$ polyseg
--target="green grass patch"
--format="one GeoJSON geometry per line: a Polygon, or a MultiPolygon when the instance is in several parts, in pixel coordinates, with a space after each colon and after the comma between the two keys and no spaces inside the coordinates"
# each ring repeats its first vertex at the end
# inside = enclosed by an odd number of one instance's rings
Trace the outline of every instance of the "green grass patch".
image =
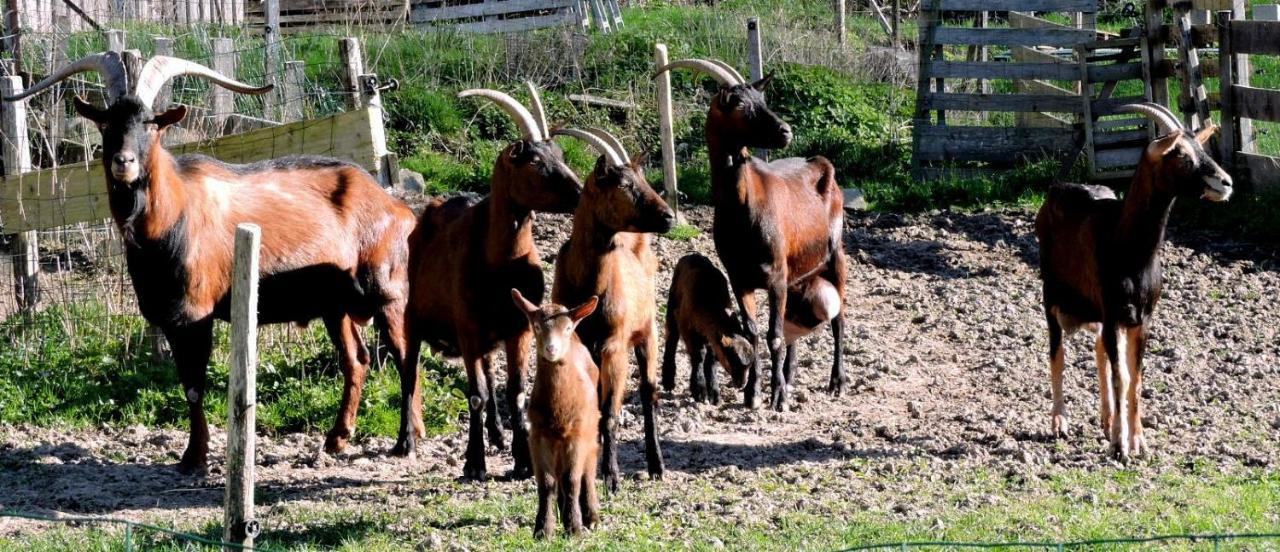
{"type": "Polygon", "coordinates": [[[665,238],[680,241],[690,241],[701,235],[701,231],[695,226],[687,224],[681,224],[676,226],[664,235],[665,238]]]}

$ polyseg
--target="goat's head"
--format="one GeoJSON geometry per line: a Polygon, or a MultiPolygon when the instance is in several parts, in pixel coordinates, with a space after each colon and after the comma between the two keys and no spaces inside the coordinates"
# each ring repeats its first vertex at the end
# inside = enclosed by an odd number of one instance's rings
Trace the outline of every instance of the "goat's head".
{"type": "Polygon", "coordinates": [[[705,73],[718,81],[721,85],[720,89],[712,99],[708,114],[708,127],[727,137],[732,137],[736,146],[780,149],[790,144],[793,134],[791,127],[769,108],[763,93],[773,78],[772,73],[750,84],[732,67],[719,60],[684,59],[672,62],[658,69],[657,74],[676,68],[686,68],[705,73]]]}
{"type": "Polygon", "coordinates": [[[756,351],[750,340],[746,336],[746,332],[732,311],[726,313],[733,322],[734,326],[714,343],[712,348],[718,359],[729,373],[736,385],[745,380],[745,376],[756,355],[756,351]]]}
{"type": "Polygon", "coordinates": [[[1198,197],[1217,202],[1228,200],[1233,192],[1233,180],[1210,155],[1204,148],[1218,128],[1212,124],[1196,132],[1186,129],[1174,114],[1164,107],[1153,103],[1124,105],[1119,111],[1143,114],[1156,124],[1161,137],[1150,143],[1144,152],[1140,163],[1147,166],[1151,172],[1150,185],[1162,192],[1179,196],[1198,197]]]}
{"type": "Polygon", "coordinates": [[[579,322],[595,311],[598,301],[598,296],[592,296],[584,303],[571,309],[554,303],[549,303],[542,306],[535,305],[524,297],[519,290],[512,288],[511,295],[514,303],[527,317],[534,333],[537,345],[537,355],[550,362],[560,362],[568,353],[573,340],[573,334],[579,322]]]}
{"type": "Polygon", "coordinates": [[[553,134],[573,137],[583,140],[602,153],[584,187],[582,202],[591,209],[595,221],[606,229],[615,232],[668,232],[675,224],[675,215],[673,211],[648,183],[643,172],[643,158],[632,161],[619,139],[606,131],[599,129],[582,130],[568,128],[555,130],[553,134]]]}
{"type": "Polygon", "coordinates": [[[540,97],[535,87],[529,84],[534,114],[508,95],[499,91],[486,89],[469,89],[460,93],[459,97],[478,96],[492,101],[514,120],[522,133],[521,139],[512,143],[500,153],[495,166],[495,183],[500,179],[515,203],[528,210],[565,213],[572,212],[578,203],[582,192],[582,184],[572,169],[565,163],[563,152],[550,138],[540,97]]]}
{"type": "Polygon", "coordinates": [[[102,73],[106,87],[108,104],[104,110],[78,97],[73,102],[78,113],[96,124],[103,138],[104,159],[110,183],[118,186],[131,187],[149,182],[147,170],[152,152],[165,128],[179,122],[186,116],[187,110],[184,106],[177,106],[156,114],[152,105],[160,89],[168,80],[181,75],[200,76],[220,86],[240,93],[261,94],[272,90],[272,85],[256,87],[236,81],[200,64],[166,56],[154,56],[139,71],[136,85],[132,90],[124,60],[116,51],[90,55],[63,67],[18,95],[4,100],[17,101],[38,93],[78,73],[92,71],[102,73]]]}

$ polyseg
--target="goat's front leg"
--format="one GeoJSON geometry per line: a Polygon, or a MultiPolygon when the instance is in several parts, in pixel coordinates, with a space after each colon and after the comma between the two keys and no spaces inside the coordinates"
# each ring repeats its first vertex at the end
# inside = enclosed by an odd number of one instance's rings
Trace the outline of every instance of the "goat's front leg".
{"type": "Polygon", "coordinates": [[[360,362],[359,351],[363,347],[353,321],[346,314],[338,317],[325,317],[324,323],[329,336],[335,347],[344,378],[343,392],[338,414],[334,425],[326,436],[325,450],[330,453],[336,453],[344,450],[354,430],[357,413],[369,365],[360,362]]]}
{"type": "Polygon", "coordinates": [[[1095,361],[1098,373],[1100,402],[1099,413],[1099,424],[1104,436],[1109,435],[1113,411],[1111,399],[1112,395],[1110,375],[1110,365],[1103,336],[1100,332],[1095,339],[1095,361]]]}
{"type": "Polygon", "coordinates": [[[1140,402],[1143,371],[1143,359],[1147,337],[1146,326],[1140,325],[1134,327],[1126,328],[1127,335],[1129,372],[1130,379],[1127,394],[1127,410],[1129,434],[1129,444],[1130,452],[1135,455],[1144,455],[1147,449],[1145,441],[1141,419],[1142,408],[1140,402]]]}
{"type": "Polygon", "coordinates": [[[626,385],[626,377],[628,365],[625,346],[613,343],[606,343],[601,353],[599,388],[600,412],[600,435],[602,446],[600,461],[605,487],[611,492],[616,492],[619,488],[619,473],[616,444],[619,416],[626,385]]]}
{"type": "Polygon", "coordinates": [[[785,277],[780,277],[781,282],[775,282],[768,291],[770,308],[767,338],[772,366],[772,397],[773,409],[778,412],[783,412],[787,409],[788,388],[785,372],[785,355],[787,347],[784,341],[784,326],[786,310],[786,292],[785,277]]]}
{"type": "Polygon", "coordinates": [[[469,412],[469,429],[463,477],[471,480],[484,481],[487,477],[484,437],[484,425],[483,418],[487,403],[493,398],[488,395],[488,386],[483,366],[483,355],[473,351],[465,351],[462,356],[467,378],[467,392],[469,412]]]}
{"type": "Polygon", "coordinates": [[[496,376],[493,365],[492,353],[483,356],[481,361],[483,370],[485,374],[486,390],[486,395],[489,399],[486,404],[485,415],[485,425],[488,435],[489,444],[497,450],[505,450],[506,446],[498,406],[496,376]]]}
{"type": "Polygon", "coordinates": [[[400,422],[397,440],[391,452],[394,456],[408,456],[414,454],[416,447],[416,438],[425,437],[417,432],[425,430],[421,426],[421,408],[418,366],[421,348],[421,340],[409,330],[406,324],[404,354],[404,359],[399,366],[400,386],[400,422]]]}
{"type": "Polygon", "coordinates": [[[663,476],[665,469],[658,437],[657,420],[658,401],[657,384],[657,353],[658,349],[656,328],[652,328],[644,343],[635,347],[634,352],[639,370],[641,400],[644,418],[645,446],[647,470],[651,477],[659,479],[663,476]]]}
{"type": "MultiPolygon", "coordinates": [[[[719,366],[717,358],[714,352],[710,346],[703,347],[703,356],[701,369],[703,373],[703,377],[705,388],[705,395],[708,402],[713,405],[719,405],[721,401],[717,372],[719,366]]],[[[692,369],[696,372],[699,368],[694,364],[692,369]]]]}
{"type": "Polygon", "coordinates": [[[1128,349],[1128,332],[1121,329],[1113,322],[1103,322],[1103,338],[1111,368],[1110,372],[1113,412],[1109,433],[1113,453],[1124,460],[1129,454],[1128,432],[1126,426],[1128,421],[1124,413],[1127,409],[1126,400],[1129,386],[1128,349]]]}
{"type": "Polygon", "coordinates": [[[170,345],[188,407],[189,421],[189,440],[178,466],[180,472],[188,474],[203,474],[207,472],[207,461],[209,434],[202,402],[206,391],[207,367],[212,347],[212,320],[186,326],[165,328],[164,333],[170,345]]]}
{"type": "Polygon", "coordinates": [[[554,493],[558,496],[555,479],[551,475],[538,470],[536,477],[538,504],[533,531],[534,539],[541,539],[549,537],[553,532],[553,521],[550,515],[551,506],[550,502],[554,493]]]}
{"type": "MultiPolygon", "coordinates": [[[[757,308],[754,290],[743,290],[735,289],[734,293],[737,299],[745,337],[750,341],[753,351],[758,351],[759,337],[758,329],[755,321],[757,308]]],[[[753,355],[750,363],[744,395],[744,405],[750,409],[756,409],[760,407],[760,363],[758,355],[753,355]]]]}
{"type": "Polygon", "coordinates": [[[1058,318],[1052,312],[1046,312],[1046,318],[1048,329],[1050,374],[1053,406],[1051,412],[1051,424],[1050,435],[1054,438],[1065,437],[1065,431],[1063,382],[1065,358],[1065,352],[1063,344],[1064,331],[1058,318]]]}
{"type": "Polygon", "coordinates": [[[669,393],[674,392],[676,384],[677,370],[677,353],[680,337],[672,305],[669,303],[666,317],[665,347],[663,352],[662,373],[662,388],[669,393]]]}
{"type": "Polygon", "coordinates": [[[833,344],[833,358],[830,378],[828,388],[828,393],[839,398],[846,386],[847,377],[845,373],[843,358],[844,312],[843,307],[830,322],[833,344]]]}
{"type": "Polygon", "coordinates": [[[707,389],[704,375],[702,372],[704,357],[707,353],[705,347],[701,342],[695,343],[692,342],[688,344],[688,354],[690,366],[690,376],[689,385],[691,397],[695,402],[704,402],[707,398],[707,389]]]}
{"type": "Polygon", "coordinates": [[[514,464],[512,477],[518,480],[530,477],[533,472],[529,443],[529,436],[526,422],[527,396],[525,390],[528,362],[528,356],[532,335],[532,331],[527,331],[506,343],[506,358],[508,363],[506,397],[507,404],[513,436],[512,441],[512,453],[514,464]]]}

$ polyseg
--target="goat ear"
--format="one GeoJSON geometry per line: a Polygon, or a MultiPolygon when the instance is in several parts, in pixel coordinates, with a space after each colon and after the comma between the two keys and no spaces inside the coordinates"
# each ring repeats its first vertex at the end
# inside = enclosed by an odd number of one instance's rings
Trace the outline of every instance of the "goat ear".
{"type": "Polygon", "coordinates": [[[523,154],[526,148],[526,142],[522,139],[513,143],[509,150],[509,154],[511,158],[515,158],[523,154]]]}
{"type": "Polygon", "coordinates": [[[585,318],[590,315],[596,310],[598,303],[598,296],[593,295],[586,301],[580,305],[571,309],[569,315],[575,325],[585,318]]]}
{"type": "Polygon", "coordinates": [[[1206,146],[1211,138],[1217,134],[1220,128],[1215,124],[1211,124],[1197,132],[1194,139],[1202,146],[1206,146]]]}
{"type": "Polygon", "coordinates": [[[1151,143],[1149,147],[1150,152],[1154,155],[1161,158],[1175,151],[1177,146],[1183,135],[1181,132],[1176,131],[1166,136],[1158,139],[1151,143]]]}
{"type": "Polygon", "coordinates": [[[107,115],[105,110],[100,109],[76,95],[74,99],[74,107],[78,114],[96,123],[100,126],[106,122],[107,115]]]}
{"type": "Polygon", "coordinates": [[[757,90],[762,92],[766,90],[769,85],[774,77],[774,72],[770,71],[767,75],[751,84],[751,86],[757,90]]]}
{"type": "Polygon", "coordinates": [[[595,165],[593,171],[598,174],[605,174],[609,166],[605,154],[598,157],[595,165]]]}
{"type": "Polygon", "coordinates": [[[647,162],[649,157],[647,152],[641,152],[637,157],[633,158],[631,162],[631,166],[639,170],[643,168],[647,162]]]}
{"type": "Polygon", "coordinates": [[[164,129],[181,121],[187,116],[187,108],[182,105],[177,105],[155,116],[152,122],[157,125],[160,129],[164,129]]]}
{"type": "Polygon", "coordinates": [[[511,293],[512,299],[516,306],[528,316],[530,316],[539,310],[538,306],[533,304],[524,297],[518,289],[512,288],[511,293]]]}

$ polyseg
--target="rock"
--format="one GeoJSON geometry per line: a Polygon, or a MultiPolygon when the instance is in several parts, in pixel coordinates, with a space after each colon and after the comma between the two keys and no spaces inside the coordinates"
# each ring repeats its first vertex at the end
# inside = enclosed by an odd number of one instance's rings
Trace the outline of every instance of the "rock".
{"type": "Polygon", "coordinates": [[[843,188],[844,200],[844,209],[847,211],[867,211],[868,205],[863,194],[859,189],[853,188],[843,188]]]}
{"type": "Polygon", "coordinates": [[[399,172],[400,186],[403,190],[414,192],[423,192],[426,188],[425,178],[422,174],[408,169],[401,168],[399,172]]]}
{"type": "Polygon", "coordinates": [[[921,404],[917,401],[909,401],[907,405],[908,411],[913,419],[918,419],[922,417],[923,410],[921,404]]]}

